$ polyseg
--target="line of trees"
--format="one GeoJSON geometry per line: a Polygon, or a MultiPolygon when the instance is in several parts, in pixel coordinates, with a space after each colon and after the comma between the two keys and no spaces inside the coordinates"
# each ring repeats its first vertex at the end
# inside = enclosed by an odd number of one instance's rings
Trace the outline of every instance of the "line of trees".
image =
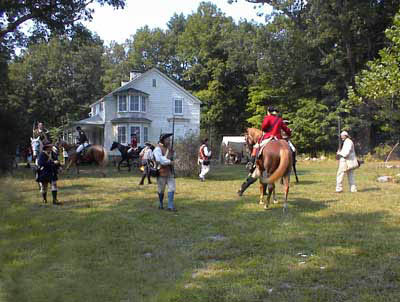
{"type": "MultiPolygon", "coordinates": [[[[3,1],[0,7],[0,117],[2,130],[0,144],[7,154],[14,151],[16,144],[28,140],[33,120],[43,120],[50,126],[57,126],[61,118],[79,119],[86,116],[88,105],[106,93],[118,87],[132,69],[146,70],[155,66],[202,100],[201,128],[214,137],[230,134],[239,134],[248,126],[259,126],[268,105],[278,106],[289,121],[294,131],[294,140],[303,152],[329,151],[336,149],[337,119],[339,112],[345,113],[344,124],[361,143],[366,151],[383,141],[395,141],[399,139],[397,130],[400,123],[399,104],[399,66],[400,16],[394,18],[400,7],[399,1],[320,0],[246,1],[270,5],[274,8],[264,25],[243,19],[237,23],[210,2],[200,2],[197,11],[187,16],[175,14],[170,18],[166,29],[142,27],[122,44],[113,42],[108,45],[77,21],[92,17],[83,0],[57,1],[58,6],[48,7],[49,11],[41,16],[36,8],[22,7],[26,2],[3,1]],[[30,36],[24,35],[11,25],[25,14],[31,15],[35,22],[30,36]],[[55,10],[69,2],[79,4],[66,7],[57,14],[55,10]],[[14,55],[17,48],[23,49],[19,55],[14,55]],[[60,16],[52,22],[52,15],[60,16]]],[[[101,3],[123,8],[125,0],[97,0],[101,3]]]]}

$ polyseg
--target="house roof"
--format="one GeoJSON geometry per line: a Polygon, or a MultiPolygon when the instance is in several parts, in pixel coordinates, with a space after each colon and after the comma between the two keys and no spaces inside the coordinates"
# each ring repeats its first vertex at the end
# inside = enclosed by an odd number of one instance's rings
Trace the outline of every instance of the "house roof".
{"type": "Polygon", "coordinates": [[[122,118],[116,118],[111,120],[112,123],[151,123],[152,121],[150,119],[144,118],[125,117],[120,117],[122,118]]]}
{"type": "Polygon", "coordinates": [[[179,90],[195,103],[199,104],[203,103],[200,100],[174,81],[167,76],[156,68],[152,68],[136,77],[131,81],[128,82],[124,85],[116,89],[109,93],[105,96],[93,103],[89,106],[92,106],[104,100],[105,97],[114,95],[115,94],[123,91],[127,91],[132,88],[135,92],[142,93],[148,95],[150,95],[142,91],[133,88],[133,87],[130,86],[139,79],[146,76],[152,72],[155,72],[163,78],[173,86],[179,90]]]}
{"type": "Polygon", "coordinates": [[[149,94],[139,90],[132,87],[127,87],[127,83],[126,85],[120,87],[112,92],[113,95],[116,94],[124,92],[129,91],[137,93],[146,94],[144,95],[149,95],[149,94]]]}
{"type": "Polygon", "coordinates": [[[79,121],[73,122],[73,124],[78,125],[104,125],[104,121],[103,120],[99,115],[96,115],[85,119],[83,119],[79,121]]]}

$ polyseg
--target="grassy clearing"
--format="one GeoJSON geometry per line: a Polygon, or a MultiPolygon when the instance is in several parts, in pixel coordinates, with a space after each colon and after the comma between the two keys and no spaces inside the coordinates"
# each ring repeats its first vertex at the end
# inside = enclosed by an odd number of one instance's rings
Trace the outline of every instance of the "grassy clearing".
{"type": "MultiPolygon", "coordinates": [[[[282,204],[274,205],[266,212],[258,204],[258,186],[253,185],[242,199],[234,194],[245,177],[244,167],[214,167],[208,180],[202,183],[195,179],[178,178],[176,200],[177,214],[157,210],[156,185],[138,186],[139,175],[111,172],[107,178],[101,178],[90,172],[79,176],[61,176],[59,198],[66,203],[62,207],[42,206],[36,184],[28,171],[18,171],[14,177],[2,179],[0,201],[0,301],[170,301],[183,302],[282,301],[399,301],[400,291],[400,205],[399,184],[380,184],[375,182],[377,171],[374,164],[367,164],[355,173],[360,193],[335,194],[336,161],[327,161],[322,163],[300,162],[298,168],[301,182],[292,186],[289,198],[289,214],[282,215],[282,204]]],[[[281,188],[278,184],[278,197],[282,199],[281,188]]]]}

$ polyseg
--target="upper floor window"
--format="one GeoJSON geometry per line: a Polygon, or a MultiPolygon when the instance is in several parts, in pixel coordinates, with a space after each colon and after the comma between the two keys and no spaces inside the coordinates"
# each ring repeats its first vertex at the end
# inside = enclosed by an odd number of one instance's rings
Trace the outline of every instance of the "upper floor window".
{"type": "Polygon", "coordinates": [[[177,114],[183,114],[183,100],[181,99],[175,99],[174,102],[174,113],[177,114]]]}
{"type": "Polygon", "coordinates": [[[133,95],[132,97],[131,95],[130,102],[130,111],[138,112],[139,110],[139,96],[135,95],[133,95]]]}
{"type": "Polygon", "coordinates": [[[100,102],[99,105],[99,112],[102,112],[104,110],[103,106],[103,102],[100,102]]]}
{"type": "Polygon", "coordinates": [[[141,112],[146,112],[146,99],[147,99],[145,96],[141,96],[140,98],[141,108],[141,112]]]}
{"type": "Polygon", "coordinates": [[[127,110],[127,96],[125,95],[122,95],[118,96],[118,111],[121,112],[126,112],[127,110]]]}
{"type": "Polygon", "coordinates": [[[152,79],[152,85],[153,87],[157,87],[157,84],[156,79],[152,79]]]}

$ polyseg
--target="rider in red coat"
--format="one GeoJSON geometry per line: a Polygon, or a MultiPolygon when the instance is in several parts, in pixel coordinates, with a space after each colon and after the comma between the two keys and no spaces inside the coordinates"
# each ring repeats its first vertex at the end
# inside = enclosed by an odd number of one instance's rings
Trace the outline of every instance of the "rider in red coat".
{"type": "MultiPolygon", "coordinates": [[[[287,127],[282,118],[277,115],[280,112],[276,108],[268,107],[267,114],[264,118],[261,128],[264,133],[264,135],[259,139],[258,144],[260,144],[263,140],[272,139],[282,139],[281,131],[283,130],[290,138],[291,130],[287,127]]],[[[253,150],[249,164],[250,172],[254,171],[255,166],[255,162],[259,149],[257,145],[253,150]],[[250,165],[251,162],[251,167],[250,165]]]]}
{"type": "MultiPolygon", "coordinates": [[[[268,107],[267,114],[264,118],[262,125],[262,130],[264,134],[259,140],[257,145],[261,143],[263,140],[270,139],[282,139],[281,131],[283,130],[290,138],[291,130],[287,127],[282,118],[277,115],[279,112],[276,108],[268,107]]],[[[237,192],[239,196],[242,196],[245,190],[258,179],[251,176],[255,169],[255,161],[257,157],[259,148],[258,146],[254,146],[251,158],[248,164],[248,167],[250,171],[249,175],[245,182],[241,185],[241,189],[237,192]]]]}

